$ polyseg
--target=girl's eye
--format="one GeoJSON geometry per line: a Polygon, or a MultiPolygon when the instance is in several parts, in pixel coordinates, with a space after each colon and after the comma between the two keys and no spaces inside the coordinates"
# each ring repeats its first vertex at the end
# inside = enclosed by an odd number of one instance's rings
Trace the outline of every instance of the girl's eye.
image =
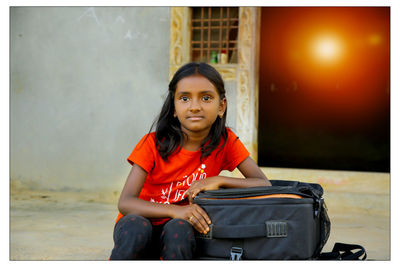
{"type": "Polygon", "coordinates": [[[186,96],[182,96],[180,99],[185,102],[189,100],[190,99],[186,96]]]}
{"type": "Polygon", "coordinates": [[[211,96],[207,95],[206,95],[201,98],[205,101],[209,101],[213,98],[211,96]]]}

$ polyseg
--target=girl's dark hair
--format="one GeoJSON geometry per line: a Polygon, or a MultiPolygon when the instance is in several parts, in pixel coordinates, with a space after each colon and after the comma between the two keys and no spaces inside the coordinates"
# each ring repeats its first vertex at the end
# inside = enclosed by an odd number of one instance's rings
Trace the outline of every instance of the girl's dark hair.
{"type": "MultiPolygon", "coordinates": [[[[169,156],[182,147],[184,139],[184,134],[181,130],[181,126],[179,120],[173,116],[174,114],[174,96],[178,82],[184,78],[194,75],[200,75],[205,77],[214,85],[218,92],[220,99],[221,100],[225,98],[225,89],[223,79],[216,69],[205,63],[196,63],[192,62],[182,66],[182,67],[177,70],[169,84],[169,91],[160,113],[157,119],[153,124],[150,130],[150,132],[156,122],[156,129],[155,133],[157,149],[164,161],[167,161],[169,156]]],[[[203,159],[210,155],[213,150],[217,148],[222,137],[224,142],[221,148],[225,145],[227,139],[226,120],[226,109],[221,119],[218,115],[216,120],[213,124],[208,135],[201,144],[201,159],[203,159]]]]}

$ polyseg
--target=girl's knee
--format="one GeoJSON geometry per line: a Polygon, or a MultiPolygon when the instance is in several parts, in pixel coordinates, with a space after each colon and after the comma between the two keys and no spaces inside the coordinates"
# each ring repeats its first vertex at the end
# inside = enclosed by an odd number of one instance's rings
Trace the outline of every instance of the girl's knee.
{"type": "Polygon", "coordinates": [[[120,237],[123,236],[131,238],[135,236],[136,237],[140,239],[150,239],[152,234],[152,226],[151,222],[147,219],[141,216],[137,215],[127,215],[123,217],[122,217],[118,223],[117,222],[116,229],[115,229],[118,233],[120,237]]]}
{"type": "Polygon", "coordinates": [[[166,223],[163,230],[162,237],[164,240],[179,241],[179,240],[190,241],[188,242],[194,241],[194,232],[193,228],[190,223],[184,220],[180,219],[173,219],[166,223]]]}
{"type": "Polygon", "coordinates": [[[118,224],[125,225],[135,225],[136,227],[147,228],[151,228],[151,223],[148,219],[143,217],[143,216],[132,214],[131,215],[127,215],[123,217],[119,220],[118,224]]]}

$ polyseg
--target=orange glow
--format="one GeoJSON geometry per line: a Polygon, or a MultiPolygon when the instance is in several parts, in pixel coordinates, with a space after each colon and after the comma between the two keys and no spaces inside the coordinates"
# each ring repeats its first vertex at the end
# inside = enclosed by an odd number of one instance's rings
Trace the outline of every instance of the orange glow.
{"type": "MultiPolygon", "coordinates": [[[[288,93],[285,100],[286,105],[293,108],[303,105],[298,116],[303,116],[304,121],[329,121],[329,123],[351,127],[355,125],[368,125],[373,120],[379,120],[379,116],[388,110],[390,77],[390,8],[368,7],[272,7],[263,9],[260,62],[268,62],[260,68],[260,89],[277,93],[281,91],[296,92],[297,96],[288,93]]],[[[281,113],[289,112],[289,107],[286,111],[280,110],[280,117],[286,117],[281,113]]],[[[292,117],[288,114],[288,121],[292,117]]],[[[298,117],[292,120],[299,121],[298,117]]]]}
{"type": "Polygon", "coordinates": [[[323,36],[316,38],[314,42],[310,45],[312,55],[313,54],[315,58],[315,59],[323,63],[331,63],[336,61],[340,59],[342,52],[343,48],[340,40],[334,36],[332,36],[326,35],[328,36],[323,36]]]}
{"type": "Polygon", "coordinates": [[[274,167],[376,171],[390,171],[390,7],[263,7],[261,11],[261,23],[259,71],[259,103],[258,140],[259,164],[274,167]]]}
{"type": "Polygon", "coordinates": [[[381,44],[382,40],[382,36],[378,34],[371,34],[368,36],[368,40],[369,44],[373,45],[377,45],[381,44]]]}

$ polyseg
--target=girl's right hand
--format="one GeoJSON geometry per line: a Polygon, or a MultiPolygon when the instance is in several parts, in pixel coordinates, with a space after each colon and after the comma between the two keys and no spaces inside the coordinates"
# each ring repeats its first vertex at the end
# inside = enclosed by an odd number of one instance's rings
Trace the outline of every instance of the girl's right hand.
{"type": "Polygon", "coordinates": [[[183,219],[187,221],[199,232],[205,234],[207,234],[210,230],[208,225],[211,224],[211,221],[207,214],[201,207],[196,204],[191,204],[189,205],[181,206],[177,206],[174,210],[174,214],[173,218],[178,218],[183,219]]]}

